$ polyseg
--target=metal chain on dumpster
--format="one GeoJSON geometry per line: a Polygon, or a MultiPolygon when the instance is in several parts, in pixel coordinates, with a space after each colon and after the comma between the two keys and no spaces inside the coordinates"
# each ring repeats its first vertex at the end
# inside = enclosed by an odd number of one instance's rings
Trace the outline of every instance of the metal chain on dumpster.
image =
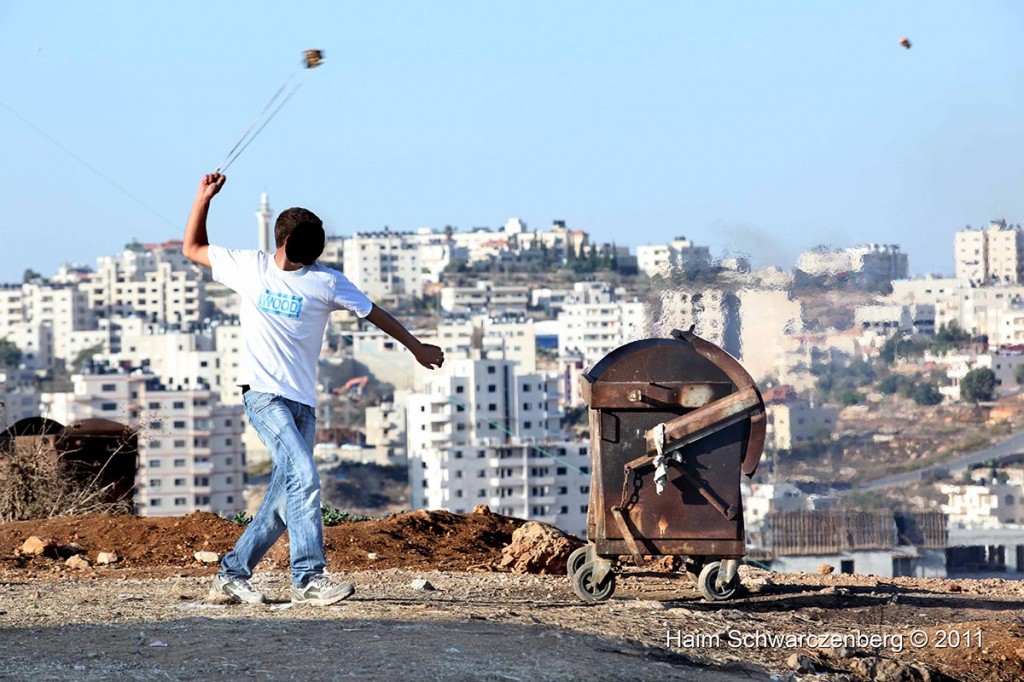
{"type": "Polygon", "coordinates": [[[639,471],[626,468],[624,472],[623,488],[620,503],[620,509],[627,509],[636,504],[639,500],[639,495],[643,484],[642,477],[639,471]],[[630,473],[633,473],[633,489],[631,494],[627,496],[628,483],[630,478],[630,473]]]}

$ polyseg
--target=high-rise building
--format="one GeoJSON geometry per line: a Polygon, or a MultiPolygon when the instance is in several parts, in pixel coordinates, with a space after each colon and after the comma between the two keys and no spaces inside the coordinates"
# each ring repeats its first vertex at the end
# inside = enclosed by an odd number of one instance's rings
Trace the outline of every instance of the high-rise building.
{"type": "Polygon", "coordinates": [[[499,513],[549,522],[571,533],[584,534],[589,486],[589,445],[569,440],[559,429],[557,379],[519,372],[515,362],[481,357],[479,353],[473,358],[449,361],[428,381],[425,391],[408,396],[407,419],[409,473],[412,506],[466,512],[483,503],[499,513]]]}
{"type": "Polygon", "coordinates": [[[1004,219],[989,222],[987,227],[977,230],[968,229],[955,233],[955,273],[957,280],[964,284],[975,286],[993,284],[1016,284],[1024,282],[1024,233],[1019,226],[1008,226],[1004,219]]]}
{"type": "Polygon", "coordinates": [[[102,418],[124,423],[138,430],[139,463],[134,500],[137,514],[145,516],[179,515],[198,510],[228,515],[244,508],[242,493],[245,480],[246,456],[242,442],[243,410],[241,406],[220,404],[216,390],[170,390],[153,375],[139,371],[127,372],[98,367],[92,373],[72,376],[74,390],[69,393],[43,393],[41,399],[48,417],[65,424],[92,418],[102,418]]]}

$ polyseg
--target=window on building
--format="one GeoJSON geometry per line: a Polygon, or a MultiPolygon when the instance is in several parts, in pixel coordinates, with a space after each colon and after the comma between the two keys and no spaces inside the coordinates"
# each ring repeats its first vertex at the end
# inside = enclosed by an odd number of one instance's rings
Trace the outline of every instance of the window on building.
{"type": "Polygon", "coordinates": [[[161,441],[157,440],[150,440],[147,445],[149,448],[154,449],[159,449],[161,446],[161,441]]]}
{"type": "Polygon", "coordinates": [[[496,372],[496,366],[492,365],[488,365],[487,368],[487,373],[490,374],[495,374],[496,372]]]}
{"type": "Polygon", "coordinates": [[[177,506],[185,506],[187,503],[187,499],[183,497],[176,497],[178,498],[174,498],[174,505],[177,506]]]}
{"type": "Polygon", "coordinates": [[[173,463],[173,467],[180,468],[185,466],[185,459],[181,458],[183,459],[174,459],[173,463]]]}
{"type": "Polygon", "coordinates": [[[463,394],[464,392],[464,386],[460,385],[455,387],[455,393],[457,394],[463,394]]]}
{"type": "Polygon", "coordinates": [[[497,386],[494,384],[489,384],[487,388],[487,392],[492,393],[496,393],[497,391],[497,386]]]}
{"type": "Polygon", "coordinates": [[[457,459],[461,459],[463,458],[463,454],[461,450],[456,450],[454,454],[454,458],[457,459]]]}
{"type": "Polygon", "coordinates": [[[558,489],[558,494],[562,495],[567,494],[567,487],[565,486],[560,486],[558,489]]]}
{"type": "Polygon", "coordinates": [[[561,506],[560,509],[559,513],[563,515],[568,514],[568,506],[561,506]]]}
{"type": "Polygon", "coordinates": [[[209,477],[203,476],[199,477],[195,477],[194,482],[195,487],[206,487],[210,485],[209,477]]]}
{"type": "Polygon", "coordinates": [[[173,422],[173,428],[176,429],[185,429],[186,427],[186,422],[182,420],[178,420],[173,422]]]}
{"type": "Polygon", "coordinates": [[[226,497],[226,503],[230,505],[231,504],[233,504],[234,498],[234,497],[230,495],[226,497]]]}
{"type": "Polygon", "coordinates": [[[172,405],[173,409],[184,409],[185,405],[184,401],[174,401],[172,405]]]}
{"type": "Polygon", "coordinates": [[[101,384],[101,392],[114,392],[116,389],[116,384],[101,384]]]}
{"type": "Polygon", "coordinates": [[[488,411],[492,412],[497,411],[497,405],[492,403],[488,405],[488,411]]]}
{"type": "Polygon", "coordinates": [[[160,468],[161,464],[161,460],[159,459],[150,459],[148,463],[148,467],[151,468],[160,468]]]}
{"type": "Polygon", "coordinates": [[[231,476],[227,476],[225,480],[225,484],[229,484],[227,485],[233,484],[233,477],[231,476]]]}
{"type": "Polygon", "coordinates": [[[101,411],[113,411],[117,409],[117,404],[113,402],[105,402],[101,404],[101,411]]]}
{"type": "Polygon", "coordinates": [[[186,479],[182,478],[175,478],[172,484],[176,487],[180,487],[185,486],[186,482],[186,479]]]}
{"type": "Polygon", "coordinates": [[[183,439],[176,439],[173,443],[174,448],[179,449],[185,448],[186,446],[186,441],[183,439]]]}
{"type": "Polygon", "coordinates": [[[162,483],[163,482],[159,479],[154,479],[149,481],[149,487],[152,488],[157,488],[161,487],[162,483]]]}
{"type": "Polygon", "coordinates": [[[556,470],[557,475],[564,475],[568,472],[567,471],[566,467],[558,467],[556,470]]]}
{"type": "Polygon", "coordinates": [[[157,507],[162,506],[162,500],[158,498],[157,499],[153,499],[149,500],[149,506],[153,507],[157,507]]]}
{"type": "Polygon", "coordinates": [[[532,422],[530,421],[525,421],[523,424],[524,429],[531,429],[532,427],[532,422]]]}

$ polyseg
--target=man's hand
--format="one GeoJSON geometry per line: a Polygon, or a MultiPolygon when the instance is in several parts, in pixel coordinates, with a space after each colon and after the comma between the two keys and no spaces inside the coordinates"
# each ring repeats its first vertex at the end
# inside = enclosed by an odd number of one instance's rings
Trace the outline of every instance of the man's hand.
{"type": "Polygon", "coordinates": [[[207,174],[201,179],[197,193],[202,199],[209,200],[218,193],[223,186],[226,180],[226,176],[219,173],[207,174]]]}
{"type": "Polygon", "coordinates": [[[421,344],[414,354],[417,362],[428,369],[434,369],[439,368],[443,365],[444,359],[444,352],[440,347],[428,344],[421,344]]]}

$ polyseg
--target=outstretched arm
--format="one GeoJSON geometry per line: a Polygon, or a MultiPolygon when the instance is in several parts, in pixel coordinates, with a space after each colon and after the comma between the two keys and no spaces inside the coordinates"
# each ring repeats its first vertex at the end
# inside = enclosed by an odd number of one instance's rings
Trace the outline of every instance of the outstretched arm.
{"type": "Polygon", "coordinates": [[[219,192],[226,179],[224,175],[217,173],[205,175],[200,182],[190,214],[187,221],[183,241],[182,252],[185,257],[198,264],[210,268],[208,251],[209,242],[207,236],[207,217],[212,198],[219,192]]]}
{"type": "Polygon", "coordinates": [[[444,356],[443,350],[439,347],[421,342],[415,337],[399,322],[388,312],[374,304],[366,319],[410,350],[419,364],[429,369],[437,369],[443,364],[444,356]]]}

